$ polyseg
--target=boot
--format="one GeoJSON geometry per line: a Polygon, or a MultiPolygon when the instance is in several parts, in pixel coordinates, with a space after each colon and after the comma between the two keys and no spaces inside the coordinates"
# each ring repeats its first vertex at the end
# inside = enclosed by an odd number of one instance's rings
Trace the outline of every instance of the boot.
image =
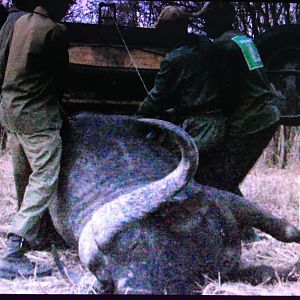
{"type": "Polygon", "coordinates": [[[29,244],[22,238],[13,234],[8,237],[8,244],[5,250],[3,255],[0,260],[0,278],[9,279],[13,279],[17,277],[23,277],[28,278],[32,276],[42,277],[43,276],[48,276],[52,274],[52,268],[49,266],[39,266],[29,260],[24,254],[30,250],[29,244]]]}

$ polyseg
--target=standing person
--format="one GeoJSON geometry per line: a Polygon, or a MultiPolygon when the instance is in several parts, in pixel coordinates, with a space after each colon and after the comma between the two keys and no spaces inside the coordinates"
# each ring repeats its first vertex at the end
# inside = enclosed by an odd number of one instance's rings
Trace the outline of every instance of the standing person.
{"type": "Polygon", "coordinates": [[[216,63],[215,76],[220,84],[220,93],[224,115],[227,117],[226,124],[226,134],[225,143],[211,155],[205,172],[198,171],[195,178],[198,182],[240,194],[238,187],[270,141],[277,128],[280,117],[280,113],[275,104],[276,96],[265,76],[261,59],[256,46],[250,38],[232,28],[236,13],[234,7],[231,3],[222,1],[207,2],[197,16],[204,20],[204,30],[210,38],[214,39],[214,56],[216,63]]]}
{"type": "Polygon", "coordinates": [[[21,206],[14,218],[8,234],[8,244],[0,261],[0,277],[12,279],[20,275],[26,277],[35,275],[42,276],[52,273],[50,266],[37,266],[26,257],[25,253],[30,250],[38,234],[41,219],[53,198],[57,197],[57,188],[62,144],[60,134],[60,130],[62,123],[59,107],[59,102],[62,98],[66,76],[66,72],[68,64],[68,46],[65,27],[57,23],[67,12],[73,0],[39,0],[39,4],[32,13],[22,16],[15,24],[12,34],[9,52],[2,89],[2,99],[0,109],[3,124],[11,136],[12,142],[18,144],[22,147],[32,171],[27,184],[21,206]]]}
{"type": "MultiPolygon", "coordinates": [[[[28,12],[32,12],[37,5],[39,0],[12,0],[12,7],[8,11],[8,16],[6,21],[0,31],[0,92],[2,91],[2,87],[5,73],[9,50],[9,45],[11,37],[12,30],[17,20],[28,12]]],[[[12,152],[14,167],[14,178],[16,189],[17,196],[18,208],[19,209],[23,200],[25,190],[31,170],[25,154],[20,144],[15,142],[12,146],[12,152]],[[23,166],[21,168],[16,166],[23,166]]],[[[2,137],[5,138],[5,135],[2,137]]]]}
{"type": "Polygon", "coordinates": [[[199,170],[203,167],[205,154],[211,151],[223,140],[225,121],[221,111],[218,92],[216,88],[217,82],[210,72],[212,61],[210,56],[212,43],[207,37],[189,34],[187,30],[189,17],[182,8],[177,7],[167,6],[163,10],[159,16],[157,23],[156,28],[164,33],[166,38],[170,40],[170,50],[165,56],[161,63],[159,72],[156,77],[154,86],[140,106],[137,112],[137,115],[152,117],[157,116],[161,117],[166,110],[173,109],[173,122],[182,127],[191,135],[195,142],[200,153],[199,158],[199,170]]]}

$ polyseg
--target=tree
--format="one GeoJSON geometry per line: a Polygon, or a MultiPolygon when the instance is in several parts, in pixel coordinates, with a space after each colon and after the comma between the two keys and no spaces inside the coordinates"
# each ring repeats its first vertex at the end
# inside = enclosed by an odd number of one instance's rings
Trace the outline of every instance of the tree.
{"type": "MultiPolygon", "coordinates": [[[[235,27],[240,29],[243,32],[255,38],[264,31],[278,25],[296,23],[299,15],[299,3],[261,2],[252,2],[245,1],[241,2],[233,2],[237,12],[235,27]]],[[[153,26],[161,10],[168,5],[181,6],[185,8],[189,14],[199,11],[202,7],[205,1],[148,1],[126,0],[118,0],[114,1],[108,0],[101,1],[108,4],[114,2],[117,7],[117,20],[119,24],[136,26],[149,27],[153,26]]],[[[66,21],[77,22],[96,23],[98,19],[98,11],[99,0],[83,0],[74,5],[66,21]]],[[[190,27],[192,31],[201,31],[202,24],[201,20],[193,18],[190,23],[190,27]]]]}

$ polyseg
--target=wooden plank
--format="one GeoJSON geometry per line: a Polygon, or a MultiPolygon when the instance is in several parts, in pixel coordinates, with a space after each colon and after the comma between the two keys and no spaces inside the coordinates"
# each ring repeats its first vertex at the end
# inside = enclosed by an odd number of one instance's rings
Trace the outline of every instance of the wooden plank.
{"type": "MultiPolygon", "coordinates": [[[[69,49],[70,63],[75,64],[92,66],[114,68],[133,68],[134,66],[130,57],[124,47],[95,46],[71,45],[69,49]]],[[[151,52],[141,49],[130,49],[130,52],[136,65],[138,69],[159,69],[160,63],[163,57],[161,54],[151,52]]]]}
{"type": "MultiPolygon", "coordinates": [[[[69,40],[73,43],[85,43],[83,44],[95,43],[103,45],[119,45],[123,46],[122,40],[117,30],[115,25],[84,24],[80,23],[64,23],[67,28],[69,40]]],[[[165,34],[159,30],[152,28],[145,28],[119,25],[120,32],[126,43],[130,47],[155,47],[168,49],[170,46],[168,39],[165,38],[165,34]]]]}

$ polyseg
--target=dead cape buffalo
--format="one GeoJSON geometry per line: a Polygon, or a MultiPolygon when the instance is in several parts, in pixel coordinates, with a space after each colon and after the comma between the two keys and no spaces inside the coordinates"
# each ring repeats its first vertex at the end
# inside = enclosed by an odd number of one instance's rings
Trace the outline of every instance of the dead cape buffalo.
{"type": "Polygon", "coordinates": [[[78,248],[80,259],[102,283],[110,284],[115,293],[148,294],[191,294],[195,280],[201,283],[204,274],[215,279],[221,272],[221,276],[229,278],[238,274],[254,274],[254,282],[272,269],[265,267],[240,270],[241,243],[240,232],[243,227],[252,226],[264,231],[281,241],[288,242],[300,242],[300,231],[289,223],[266,213],[250,202],[239,196],[195,183],[192,177],[197,167],[198,153],[194,143],[187,133],[178,127],[165,121],[150,119],[138,119],[122,116],[106,116],[83,112],[72,120],[65,141],[58,200],[51,205],[50,212],[55,227],[68,244],[72,247],[78,248]],[[145,138],[148,132],[155,127],[171,135],[176,141],[181,150],[181,159],[176,159],[174,155],[151,139],[145,138]]]}

